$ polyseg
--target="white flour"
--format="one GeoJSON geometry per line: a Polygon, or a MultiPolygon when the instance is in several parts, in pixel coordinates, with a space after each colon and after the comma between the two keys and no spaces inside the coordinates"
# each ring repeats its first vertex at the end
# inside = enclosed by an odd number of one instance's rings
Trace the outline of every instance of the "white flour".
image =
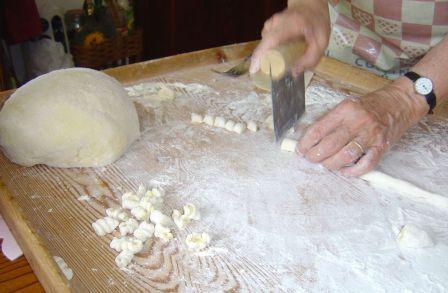
{"type": "MultiPolygon", "coordinates": [[[[167,86],[176,90],[176,100],[139,110],[144,130],[141,139],[115,165],[136,182],[150,182],[166,186],[169,208],[179,208],[181,204],[192,202],[201,208],[203,219],[177,236],[182,239],[193,230],[209,232],[213,239],[210,250],[195,254],[181,248],[181,263],[192,268],[191,280],[197,285],[208,286],[209,290],[223,289],[223,284],[217,281],[211,282],[212,277],[201,264],[201,260],[227,261],[238,273],[234,275],[244,289],[251,288],[256,291],[268,287],[283,291],[306,292],[441,292],[448,290],[448,212],[402,200],[395,194],[376,191],[360,180],[343,178],[290,153],[282,153],[274,142],[272,130],[263,129],[256,133],[235,134],[203,125],[191,125],[188,118],[191,112],[210,113],[241,121],[252,120],[263,122],[270,113],[269,95],[253,92],[249,83],[238,80],[213,80],[206,84],[198,84],[179,73],[163,81],[167,86]],[[435,238],[436,246],[420,250],[401,250],[394,239],[403,224],[413,224],[424,228],[435,238]]],[[[448,124],[432,117],[413,128],[381,162],[379,169],[393,176],[407,180],[428,190],[448,196],[448,124]]],[[[298,131],[291,136],[298,138],[304,126],[350,95],[330,89],[315,81],[307,91],[307,109],[298,131]]],[[[140,86],[148,93],[156,92],[157,81],[140,86]]],[[[132,95],[138,104],[145,92],[132,95]]],[[[186,290],[192,285],[185,281],[180,285],[186,290]]],[[[134,272],[129,277],[134,277],[140,273],[134,272]]]]}

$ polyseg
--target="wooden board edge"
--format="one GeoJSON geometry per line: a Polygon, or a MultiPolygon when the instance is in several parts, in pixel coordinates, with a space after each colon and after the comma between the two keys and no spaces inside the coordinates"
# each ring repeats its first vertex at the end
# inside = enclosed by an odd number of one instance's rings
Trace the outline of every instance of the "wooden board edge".
{"type": "Polygon", "coordinates": [[[218,64],[242,58],[252,53],[260,41],[249,41],[251,42],[240,43],[207,49],[180,54],[163,58],[150,60],[138,63],[112,68],[104,70],[104,72],[114,77],[124,84],[152,77],[170,73],[176,71],[214,64],[218,64]]]}
{"type": "Polygon", "coordinates": [[[70,292],[69,286],[65,278],[62,274],[54,261],[50,252],[45,247],[37,234],[33,232],[29,223],[23,216],[20,207],[1,179],[0,181],[0,212],[28,261],[33,271],[44,288],[46,292],[70,292]]]}

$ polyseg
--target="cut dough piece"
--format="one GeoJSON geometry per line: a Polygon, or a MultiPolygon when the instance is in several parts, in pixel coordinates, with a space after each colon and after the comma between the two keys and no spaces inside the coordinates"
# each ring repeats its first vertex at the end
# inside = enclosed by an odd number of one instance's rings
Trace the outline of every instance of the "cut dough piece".
{"type": "Polygon", "coordinates": [[[146,208],[139,205],[139,206],[134,207],[131,211],[131,213],[135,218],[136,219],[140,221],[147,221],[149,218],[150,213],[146,208]]]}
{"type": "Polygon", "coordinates": [[[128,234],[132,234],[137,228],[139,224],[138,224],[137,220],[131,218],[125,222],[120,223],[119,225],[119,229],[121,236],[124,236],[128,234]]]}
{"type": "Polygon", "coordinates": [[[165,194],[164,190],[163,189],[154,187],[155,188],[152,188],[151,192],[154,197],[160,198],[164,196],[165,194]]]}
{"type": "Polygon", "coordinates": [[[53,71],[34,79],[15,91],[5,103],[0,113],[0,144],[10,160],[21,165],[30,166],[37,164],[44,164],[57,167],[95,167],[107,165],[118,159],[125,151],[140,135],[138,116],[135,107],[120,83],[113,78],[99,71],[85,68],[71,68],[53,71]]]}
{"type": "Polygon", "coordinates": [[[197,251],[205,249],[209,244],[211,240],[210,234],[206,233],[191,233],[193,234],[189,234],[186,238],[186,243],[189,249],[197,251]]]}
{"type": "Polygon", "coordinates": [[[299,143],[296,140],[288,138],[286,138],[282,140],[281,147],[280,147],[282,151],[293,152],[295,152],[297,143],[299,143]]]}
{"type": "Polygon", "coordinates": [[[175,92],[171,89],[167,87],[168,86],[162,84],[161,88],[160,89],[157,94],[161,100],[173,100],[175,97],[175,92]]]}
{"type": "Polygon", "coordinates": [[[172,213],[172,217],[175,224],[179,229],[183,230],[190,222],[190,218],[185,215],[183,215],[176,209],[174,209],[172,213]]]}
{"type": "Polygon", "coordinates": [[[163,242],[167,242],[173,238],[173,234],[171,233],[170,229],[160,224],[156,224],[155,226],[154,235],[155,237],[160,238],[163,242]]]}
{"type": "Polygon", "coordinates": [[[412,200],[421,203],[432,205],[439,208],[443,209],[448,210],[448,197],[443,196],[438,194],[429,192],[418,187],[408,182],[393,177],[381,172],[377,171],[372,171],[365,174],[360,177],[360,178],[370,183],[374,187],[382,188],[390,190],[396,192],[401,196],[412,200]]]}
{"type": "Polygon", "coordinates": [[[110,208],[106,209],[106,215],[110,217],[120,221],[127,221],[129,218],[128,214],[126,212],[123,208],[117,207],[112,207],[114,208],[110,208]]]}
{"type": "Polygon", "coordinates": [[[253,132],[257,132],[258,130],[258,126],[256,122],[251,120],[251,122],[250,120],[247,124],[247,129],[248,129],[253,132]]]}
{"type": "Polygon", "coordinates": [[[116,263],[118,267],[123,268],[127,267],[132,260],[134,256],[135,255],[128,251],[121,251],[115,259],[115,263],[116,263]]]}
{"type": "Polygon", "coordinates": [[[119,224],[119,221],[110,217],[106,217],[99,219],[93,223],[92,222],[92,227],[97,235],[99,236],[103,236],[114,231],[119,224]]]}
{"type": "Polygon", "coordinates": [[[111,241],[109,246],[118,252],[125,251],[127,251],[133,254],[135,254],[141,252],[143,248],[143,241],[139,239],[132,237],[119,237],[121,238],[114,237],[111,241]]]}
{"type": "Polygon", "coordinates": [[[231,120],[228,120],[225,125],[225,129],[229,131],[232,131],[235,125],[235,122],[231,120]]]}
{"type": "Polygon", "coordinates": [[[203,122],[203,118],[202,115],[195,113],[191,113],[191,122],[194,123],[199,124],[203,122]]]}
{"type": "Polygon", "coordinates": [[[194,204],[188,203],[183,207],[183,208],[185,216],[192,220],[200,220],[201,217],[199,211],[194,204]]]}
{"type": "Polygon", "coordinates": [[[155,224],[159,224],[164,226],[166,227],[170,227],[173,225],[173,221],[167,216],[158,210],[155,210],[151,212],[150,217],[150,221],[155,224]]]}
{"type": "Polygon", "coordinates": [[[133,193],[129,192],[122,195],[122,207],[126,209],[132,209],[139,205],[140,200],[139,196],[133,193]]]}
{"type": "Polygon", "coordinates": [[[71,280],[73,277],[73,271],[66,263],[63,258],[62,258],[58,256],[53,256],[54,261],[55,261],[63,273],[67,280],[71,280]]]}
{"type": "Polygon", "coordinates": [[[247,128],[245,123],[236,123],[233,128],[232,131],[239,134],[242,134],[246,129],[247,128]]]}
{"type": "Polygon", "coordinates": [[[134,231],[134,237],[141,240],[141,241],[145,241],[151,237],[154,233],[154,225],[150,223],[146,222],[142,222],[138,225],[140,226],[134,231]]]}
{"type": "Polygon", "coordinates": [[[222,117],[218,116],[220,117],[216,117],[214,122],[214,126],[220,128],[225,128],[226,123],[226,119],[222,117]]]}
{"type": "Polygon", "coordinates": [[[398,244],[402,247],[409,248],[424,248],[434,246],[434,242],[433,241],[426,231],[417,227],[413,225],[405,225],[398,234],[397,239],[398,244]]]}
{"type": "Polygon", "coordinates": [[[214,125],[215,117],[212,115],[206,115],[203,120],[204,123],[210,126],[213,126],[214,125]]]}

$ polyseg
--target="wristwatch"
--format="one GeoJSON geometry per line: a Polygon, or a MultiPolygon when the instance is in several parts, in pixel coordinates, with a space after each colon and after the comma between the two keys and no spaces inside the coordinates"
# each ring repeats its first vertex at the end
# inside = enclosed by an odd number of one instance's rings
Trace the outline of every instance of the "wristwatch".
{"type": "Polygon", "coordinates": [[[433,84],[431,80],[429,78],[421,76],[415,72],[409,71],[403,76],[405,76],[411,80],[414,84],[414,88],[415,92],[425,97],[428,104],[430,108],[428,114],[433,114],[433,109],[435,108],[436,104],[436,97],[433,91],[433,84]]]}

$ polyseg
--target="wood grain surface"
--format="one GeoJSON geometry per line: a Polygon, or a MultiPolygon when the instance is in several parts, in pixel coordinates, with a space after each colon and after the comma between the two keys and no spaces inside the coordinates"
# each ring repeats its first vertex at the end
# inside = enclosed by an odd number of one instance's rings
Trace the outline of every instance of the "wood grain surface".
{"type": "MultiPolygon", "coordinates": [[[[242,257],[237,261],[232,261],[219,255],[213,258],[198,256],[191,260],[180,252],[180,242],[176,239],[170,246],[157,241],[151,241],[137,259],[132,272],[120,270],[115,266],[114,259],[115,254],[108,246],[112,235],[100,238],[93,233],[90,224],[103,215],[105,208],[119,204],[118,196],[124,191],[136,190],[140,182],[126,174],[124,169],[115,164],[102,168],[65,169],[53,168],[42,165],[27,168],[15,165],[0,155],[1,175],[5,185],[0,185],[0,210],[46,291],[51,292],[63,292],[68,291],[83,292],[94,289],[98,292],[106,292],[112,290],[131,292],[153,290],[175,291],[180,289],[181,280],[199,291],[207,288],[195,283],[197,272],[188,269],[187,261],[193,261],[202,270],[209,270],[207,281],[210,289],[217,283],[222,289],[237,291],[242,288],[250,288],[251,283],[275,289],[275,282],[269,269],[252,262],[249,258],[242,257]],[[53,255],[62,257],[76,274],[71,281],[67,281],[53,261],[53,255]],[[78,199],[87,194],[91,200],[87,202],[78,199]],[[247,275],[234,275],[242,271],[247,271],[247,275]]],[[[248,43],[175,56],[107,70],[106,72],[126,84],[175,72],[216,64],[241,58],[247,55],[257,43],[248,43]]],[[[343,86],[354,92],[363,93],[374,90],[388,83],[384,79],[329,58],[324,58],[316,69],[316,74],[334,83],[334,86],[343,86]]],[[[147,159],[145,163],[148,170],[155,172],[160,164],[149,149],[144,149],[147,159]]],[[[189,78],[204,79],[211,78],[208,69],[193,73],[189,70],[189,78]]],[[[9,92],[0,95],[4,99],[9,96],[9,92]]],[[[176,205],[173,201],[167,205],[176,205]]]]}
{"type": "Polygon", "coordinates": [[[14,261],[9,261],[0,251],[0,292],[18,292],[22,293],[29,292],[44,292],[43,288],[39,282],[36,276],[33,272],[28,262],[24,256],[21,257],[14,261]]]}

